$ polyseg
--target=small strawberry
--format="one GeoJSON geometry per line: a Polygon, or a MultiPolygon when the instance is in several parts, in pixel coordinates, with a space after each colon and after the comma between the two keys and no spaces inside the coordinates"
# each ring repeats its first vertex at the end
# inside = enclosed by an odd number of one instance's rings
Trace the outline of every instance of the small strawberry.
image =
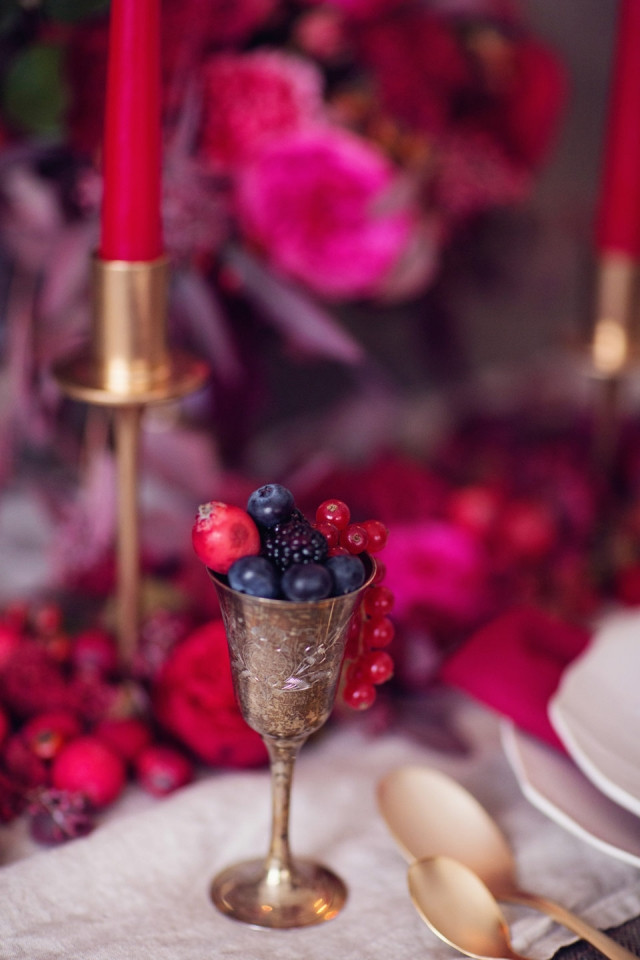
{"type": "Polygon", "coordinates": [[[125,766],[123,760],[109,747],[95,736],[86,735],[73,740],[64,746],[53,762],[52,773],[53,786],[58,790],[82,793],[90,800],[94,807],[99,808],[107,806],[119,796],[125,784],[125,766]]]}
{"type": "Polygon", "coordinates": [[[136,767],[137,778],[140,785],[149,792],[158,796],[163,796],[189,783],[193,777],[193,765],[187,757],[172,747],[155,744],[144,749],[137,758],[136,767]]]}
{"type": "Polygon", "coordinates": [[[117,718],[106,718],[99,722],[94,731],[95,736],[107,745],[127,763],[133,763],[143,749],[151,743],[151,731],[149,727],[142,719],[135,717],[119,717],[117,718]]]}
{"type": "Polygon", "coordinates": [[[216,501],[210,501],[199,506],[192,530],[192,539],[194,550],[201,561],[215,572],[225,574],[236,560],[244,556],[258,554],[260,549],[260,536],[256,524],[247,512],[239,507],[216,501]]]}
{"type": "Polygon", "coordinates": [[[22,734],[34,754],[44,760],[50,760],[57,754],[66,742],[79,736],[81,732],[81,724],[79,719],[72,711],[61,709],[37,714],[26,723],[22,730],[22,734]]]}

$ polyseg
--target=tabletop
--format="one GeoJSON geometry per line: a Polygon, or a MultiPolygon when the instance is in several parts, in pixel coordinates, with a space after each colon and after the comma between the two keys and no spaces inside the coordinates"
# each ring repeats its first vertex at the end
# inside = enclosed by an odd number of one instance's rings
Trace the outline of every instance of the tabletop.
{"type": "MultiPolygon", "coordinates": [[[[336,960],[409,960],[421,956],[449,960],[459,955],[429,931],[412,906],[407,890],[407,866],[377,809],[376,784],[389,770],[407,763],[421,763],[444,771],[470,789],[495,818],[513,846],[521,885],[563,904],[600,929],[615,929],[615,936],[639,955],[640,873],[636,867],[601,852],[548,819],[524,798],[502,750],[498,716],[452,690],[451,719],[463,749],[443,750],[433,738],[420,736],[419,724],[376,731],[365,723],[334,724],[302,749],[294,780],[291,816],[292,853],[321,859],[345,880],[350,894],[340,916],[318,927],[281,931],[251,928],[219,914],[208,899],[208,886],[213,875],[228,864],[266,853],[269,824],[269,778],[266,770],[234,772],[206,771],[193,784],[162,800],[154,800],[133,787],[109,812],[91,835],[50,850],[32,845],[20,825],[0,828],[0,911],[3,960],[71,958],[78,960],[178,960],[205,956],[214,958],[336,960]]],[[[549,918],[526,907],[504,905],[515,948],[534,960],[547,960],[563,947],[562,960],[591,960],[599,955],[549,918]]]]}

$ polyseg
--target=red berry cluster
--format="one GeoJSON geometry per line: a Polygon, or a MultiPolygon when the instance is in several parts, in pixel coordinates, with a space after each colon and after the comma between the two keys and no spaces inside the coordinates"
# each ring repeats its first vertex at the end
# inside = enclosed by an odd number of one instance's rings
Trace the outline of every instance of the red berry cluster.
{"type": "MultiPolygon", "coordinates": [[[[376,572],[372,584],[366,588],[361,602],[350,623],[343,668],[342,699],[348,707],[360,710],[370,708],[376,699],[376,687],[388,681],[393,676],[393,659],[384,648],[390,644],[394,636],[394,626],[389,618],[394,600],[391,590],[382,583],[386,572],[384,564],[376,557],[376,572]]],[[[382,551],[387,541],[388,530],[381,521],[373,519],[352,524],[349,506],[341,500],[330,499],[322,502],[316,511],[316,528],[322,532],[329,545],[329,555],[369,553],[375,555],[382,551]]]]}
{"type": "MultiPolygon", "coordinates": [[[[97,813],[119,797],[129,777],[152,794],[162,795],[188,782],[193,774],[192,760],[177,749],[157,740],[144,686],[120,675],[114,637],[101,627],[87,628],[74,635],[66,629],[62,610],[55,602],[30,607],[15,604],[0,613],[0,823],[25,813],[31,834],[38,842],[53,843],[86,834],[94,825],[97,813]]],[[[151,628],[151,617],[144,627],[151,628]]]]}

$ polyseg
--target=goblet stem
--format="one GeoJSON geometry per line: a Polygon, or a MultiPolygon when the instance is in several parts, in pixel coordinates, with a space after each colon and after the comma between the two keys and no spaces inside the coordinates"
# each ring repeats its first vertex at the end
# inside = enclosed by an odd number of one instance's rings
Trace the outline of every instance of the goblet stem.
{"type": "Polygon", "coordinates": [[[306,738],[286,741],[269,737],[264,737],[270,760],[272,793],[272,816],[270,845],[265,864],[267,885],[273,886],[291,882],[292,865],[289,840],[290,804],[294,767],[298,753],[306,738]]]}

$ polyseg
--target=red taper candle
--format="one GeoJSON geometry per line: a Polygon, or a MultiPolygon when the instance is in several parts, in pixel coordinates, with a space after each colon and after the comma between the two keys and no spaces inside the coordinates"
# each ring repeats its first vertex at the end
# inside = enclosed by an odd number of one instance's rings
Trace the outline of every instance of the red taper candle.
{"type": "Polygon", "coordinates": [[[607,121],[605,131],[603,164],[600,194],[596,225],[596,242],[600,253],[623,253],[635,259],[640,258],[640,0],[620,0],[607,121]]]}
{"type": "Polygon", "coordinates": [[[103,199],[99,255],[103,260],[152,261],[163,254],[161,215],[161,78],[160,55],[160,0],[111,0],[103,166],[103,199]]]}

